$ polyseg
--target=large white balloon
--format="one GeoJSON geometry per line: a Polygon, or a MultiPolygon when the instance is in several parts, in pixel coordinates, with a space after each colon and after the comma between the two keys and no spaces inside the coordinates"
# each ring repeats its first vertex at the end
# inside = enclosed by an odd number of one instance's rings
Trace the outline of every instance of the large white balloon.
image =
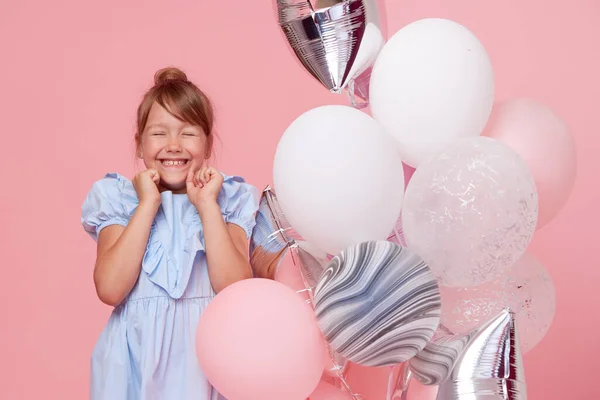
{"type": "Polygon", "coordinates": [[[494,78],[491,63],[483,45],[467,28],[450,20],[430,18],[417,21],[402,28],[386,43],[374,65],[370,85],[370,98],[372,114],[399,143],[403,161],[415,168],[438,147],[457,138],[480,135],[489,118],[494,101],[494,78]]]}
{"type": "Polygon", "coordinates": [[[299,116],[287,129],[279,142],[274,161],[274,185],[282,210],[291,224],[303,238],[331,254],[336,254],[351,245],[368,240],[385,240],[393,229],[401,210],[404,188],[404,180],[402,162],[395,142],[372,117],[351,107],[332,105],[315,108],[299,116]]]}

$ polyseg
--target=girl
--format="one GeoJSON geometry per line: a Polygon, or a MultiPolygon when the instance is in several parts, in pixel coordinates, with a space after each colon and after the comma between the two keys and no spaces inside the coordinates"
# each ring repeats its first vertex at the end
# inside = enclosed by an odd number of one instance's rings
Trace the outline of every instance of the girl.
{"type": "Polygon", "coordinates": [[[214,295],[236,281],[253,277],[248,258],[248,240],[255,223],[255,213],[258,208],[258,191],[239,177],[225,176],[213,168],[204,165],[211,153],[213,141],[213,112],[208,98],[179,69],[169,68],[156,72],[154,86],[147,92],[138,108],[136,140],[137,154],[148,169],[137,174],[132,181],[114,172],[94,183],[82,207],[82,225],[97,243],[97,257],[94,272],[95,287],[100,300],[115,308],[94,349],[91,362],[91,400],[97,400],[210,400],[221,398],[204,377],[195,354],[195,333],[200,315],[214,295]]]}

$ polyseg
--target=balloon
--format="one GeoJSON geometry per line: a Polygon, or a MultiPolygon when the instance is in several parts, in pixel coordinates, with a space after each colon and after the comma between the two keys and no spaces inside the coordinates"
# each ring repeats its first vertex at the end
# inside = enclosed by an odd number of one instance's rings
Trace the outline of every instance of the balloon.
{"type": "Polygon", "coordinates": [[[438,285],[427,265],[417,256],[408,250],[388,241],[370,241],[351,246],[333,259],[324,272],[315,291],[315,311],[319,327],[332,348],[350,361],[361,365],[375,367],[397,364],[409,359],[425,346],[432,337],[439,323],[440,301],[438,285]]]}
{"type": "Polygon", "coordinates": [[[509,147],[496,140],[484,136],[459,140],[435,155],[417,169],[406,190],[402,219],[404,235],[409,247],[423,258],[430,266],[442,285],[449,286],[473,286],[495,278],[508,269],[524,252],[534,233],[537,220],[537,195],[534,181],[524,161],[509,147]]]}
{"type": "Polygon", "coordinates": [[[555,217],[565,204],[573,188],[577,169],[577,158],[574,140],[570,134],[564,121],[555,114],[545,105],[529,99],[513,99],[500,104],[496,108],[490,129],[486,135],[497,139],[508,145],[520,155],[528,165],[537,186],[539,201],[539,214],[537,228],[541,228],[555,217]]]}
{"type": "Polygon", "coordinates": [[[392,367],[389,376],[388,390],[387,393],[386,400],[435,400],[437,395],[437,386],[426,386],[421,384],[418,380],[414,379],[412,372],[408,366],[408,362],[392,367]]]}
{"type": "MultiPolygon", "coordinates": [[[[304,241],[290,225],[281,209],[275,192],[268,186],[263,190],[256,218],[256,223],[250,238],[250,263],[256,276],[275,280],[282,283],[296,291],[303,300],[311,304],[313,299],[313,292],[323,271],[331,256],[308,242],[304,241]]],[[[326,344],[326,361],[325,369],[328,374],[340,380],[342,384],[348,385],[343,376],[348,362],[326,344]]]]}
{"type": "Polygon", "coordinates": [[[339,93],[350,83],[350,97],[355,106],[360,107],[365,106],[355,99],[355,94],[368,102],[368,88],[372,66],[384,45],[387,34],[384,0],[274,0],[280,26],[291,48],[304,68],[325,87],[335,93],[339,93]]]}
{"type": "Polygon", "coordinates": [[[386,398],[386,400],[406,400],[406,396],[403,397],[404,392],[408,389],[410,382],[411,377],[411,373],[406,362],[405,363],[397,364],[391,367],[389,371],[386,398]]]}
{"type": "Polygon", "coordinates": [[[479,136],[486,124],[492,110],[494,99],[494,78],[491,63],[483,45],[467,28],[455,22],[443,19],[431,18],[414,22],[399,30],[385,45],[374,64],[370,86],[370,103],[372,114],[399,143],[403,161],[416,168],[433,152],[458,138],[479,136]]]}
{"type": "Polygon", "coordinates": [[[250,257],[250,262],[255,276],[261,278],[274,279],[276,273],[284,256],[287,252],[293,240],[289,236],[289,232],[291,228],[285,219],[281,211],[275,195],[269,186],[263,190],[259,204],[259,208],[255,217],[256,223],[251,234],[249,247],[250,257]]]}
{"type": "Polygon", "coordinates": [[[350,107],[332,105],[315,108],[301,115],[286,130],[279,142],[274,161],[274,184],[282,210],[293,227],[307,241],[330,254],[336,254],[350,245],[364,241],[386,239],[392,230],[401,210],[404,187],[402,162],[393,139],[385,133],[381,126],[367,114],[350,107]]]}
{"type": "MultiPolygon", "coordinates": [[[[389,236],[387,240],[388,240],[394,243],[399,244],[404,247],[407,247],[406,242],[404,236],[402,225],[402,219],[401,215],[400,215],[393,230],[389,236]]],[[[411,178],[414,173],[415,169],[407,165],[404,165],[404,177],[405,187],[407,186],[411,178]]]]}
{"type": "Polygon", "coordinates": [[[325,264],[329,262],[328,255],[313,245],[305,241],[293,230],[282,211],[274,191],[269,186],[263,190],[256,218],[256,223],[250,238],[250,263],[256,277],[274,279],[281,263],[287,253],[291,251],[294,264],[298,266],[308,289],[313,288],[316,284],[325,264]]]}
{"type": "Polygon", "coordinates": [[[524,370],[517,329],[513,314],[507,309],[501,312],[473,333],[468,344],[453,364],[449,378],[441,383],[438,390],[437,400],[526,400],[527,396],[524,370]]]}
{"type": "Polygon", "coordinates": [[[315,321],[314,312],[294,291],[282,284],[271,280],[256,278],[237,282],[222,290],[210,303],[202,315],[197,329],[196,350],[200,366],[213,386],[229,400],[278,400],[282,399],[305,400],[315,388],[320,380],[325,362],[324,355],[325,349],[323,337],[315,321]]]}
{"type": "Polygon", "coordinates": [[[313,393],[309,396],[308,400],[352,400],[352,397],[348,393],[341,390],[337,388],[329,383],[321,381],[313,393]]]}
{"type": "Polygon", "coordinates": [[[406,243],[404,236],[402,225],[402,220],[401,215],[398,220],[394,229],[390,235],[387,240],[405,247],[407,246],[406,243]]]}
{"type": "Polygon", "coordinates": [[[460,289],[450,288],[441,288],[442,298],[442,324],[452,332],[456,334],[463,334],[476,327],[507,306],[514,312],[518,324],[522,348],[524,354],[536,346],[547,333],[553,320],[556,306],[555,289],[552,279],[542,264],[531,254],[525,253],[506,273],[495,280],[478,286],[460,289]]]}

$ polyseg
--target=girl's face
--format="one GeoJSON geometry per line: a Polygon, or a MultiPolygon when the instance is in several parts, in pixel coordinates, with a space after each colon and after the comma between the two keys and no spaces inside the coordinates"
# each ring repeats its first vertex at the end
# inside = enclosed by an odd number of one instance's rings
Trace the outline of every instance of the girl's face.
{"type": "Polygon", "coordinates": [[[208,140],[206,134],[200,127],[192,125],[175,117],[159,104],[154,103],[149,113],[145,129],[141,136],[137,155],[142,158],[147,169],[154,169],[158,171],[160,178],[160,191],[168,190],[178,193],[186,193],[186,179],[189,169],[198,170],[210,153],[210,149],[207,145],[208,140]]]}

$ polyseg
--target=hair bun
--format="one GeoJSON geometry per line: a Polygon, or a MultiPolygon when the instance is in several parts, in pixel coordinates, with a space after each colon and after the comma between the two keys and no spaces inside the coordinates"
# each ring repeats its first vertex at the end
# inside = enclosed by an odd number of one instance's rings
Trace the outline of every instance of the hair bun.
{"type": "Polygon", "coordinates": [[[154,79],[156,85],[160,85],[169,81],[175,81],[188,82],[187,76],[184,72],[177,68],[173,67],[169,67],[158,70],[155,74],[154,79]]]}

